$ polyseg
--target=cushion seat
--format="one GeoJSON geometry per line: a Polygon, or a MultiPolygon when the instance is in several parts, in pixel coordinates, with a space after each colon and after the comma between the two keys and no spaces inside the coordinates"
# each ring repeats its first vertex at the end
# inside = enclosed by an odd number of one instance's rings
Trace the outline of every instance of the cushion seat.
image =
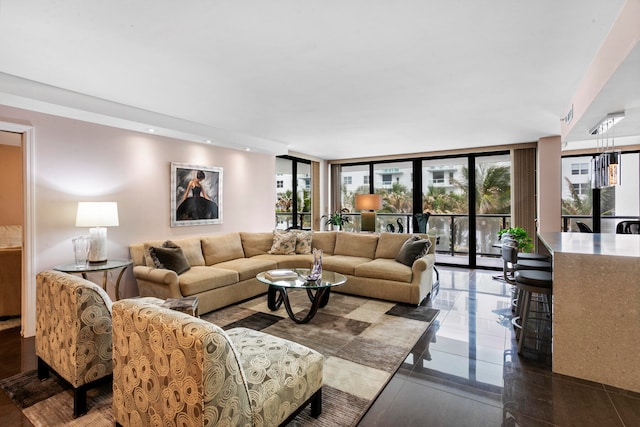
{"type": "Polygon", "coordinates": [[[197,294],[207,290],[218,288],[230,285],[235,283],[239,280],[239,276],[238,272],[232,270],[200,266],[195,266],[180,275],[180,290],[184,296],[189,296],[197,294]]]}
{"type": "Polygon", "coordinates": [[[389,280],[410,283],[412,279],[412,269],[409,267],[392,259],[380,258],[366,263],[357,265],[355,268],[355,276],[364,277],[389,280]]]}
{"type": "Polygon", "coordinates": [[[302,254],[288,255],[278,255],[264,254],[255,256],[254,258],[273,261],[277,264],[277,268],[311,268],[313,261],[313,255],[302,254]]]}
{"type": "Polygon", "coordinates": [[[277,264],[275,261],[254,257],[252,258],[242,258],[221,262],[214,265],[212,267],[223,269],[232,270],[237,272],[239,276],[239,280],[241,281],[253,278],[259,273],[267,270],[277,268],[277,264]]]}
{"type": "Polygon", "coordinates": [[[371,258],[360,257],[343,255],[334,255],[330,257],[323,258],[323,269],[326,270],[339,273],[341,274],[354,275],[356,266],[372,261],[371,258]]]}

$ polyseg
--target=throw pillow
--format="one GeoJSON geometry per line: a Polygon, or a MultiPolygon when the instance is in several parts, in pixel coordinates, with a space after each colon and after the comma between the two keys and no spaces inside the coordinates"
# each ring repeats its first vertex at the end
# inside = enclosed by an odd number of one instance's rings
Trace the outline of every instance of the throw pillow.
{"type": "Polygon", "coordinates": [[[273,235],[273,243],[271,248],[268,252],[269,254],[282,255],[290,255],[295,254],[296,248],[296,244],[297,238],[296,233],[284,232],[278,230],[274,230],[273,235]]]}
{"type": "Polygon", "coordinates": [[[311,231],[293,230],[290,232],[296,235],[296,243],[295,254],[311,254],[312,250],[312,239],[313,235],[311,231]]]}
{"type": "Polygon", "coordinates": [[[144,244],[145,252],[145,262],[147,266],[158,268],[165,268],[162,264],[158,259],[154,252],[150,250],[155,247],[170,248],[179,248],[181,247],[168,239],[159,246],[156,244],[150,244],[146,243],[144,244]]]}
{"type": "Polygon", "coordinates": [[[157,268],[165,268],[174,271],[179,275],[189,270],[190,266],[181,248],[179,247],[151,247],[149,250],[151,256],[156,264],[157,268]]]}
{"type": "Polygon", "coordinates": [[[431,241],[428,239],[422,239],[417,236],[411,236],[402,246],[395,259],[396,261],[408,266],[411,267],[415,261],[425,255],[428,251],[431,245],[431,241]]]}

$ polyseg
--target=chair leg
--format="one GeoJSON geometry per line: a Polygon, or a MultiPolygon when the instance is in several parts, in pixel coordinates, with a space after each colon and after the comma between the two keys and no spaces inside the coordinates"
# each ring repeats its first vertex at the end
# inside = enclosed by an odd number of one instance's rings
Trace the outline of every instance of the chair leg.
{"type": "Polygon", "coordinates": [[[315,392],[311,399],[311,416],[314,418],[318,418],[322,411],[322,387],[315,392]]]}
{"type": "Polygon", "coordinates": [[[532,294],[528,291],[523,292],[523,304],[521,316],[520,318],[521,322],[521,326],[520,335],[518,343],[517,350],[518,354],[522,354],[522,351],[526,337],[528,325],[528,320],[531,300],[532,294]]]}
{"type": "Polygon", "coordinates": [[[38,380],[42,380],[49,377],[49,367],[39,356],[37,359],[37,364],[38,380]]]}
{"type": "Polygon", "coordinates": [[[77,388],[74,388],[74,416],[77,417],[86,413],[87,411],[87,385],[83,385],[77,388]]]}

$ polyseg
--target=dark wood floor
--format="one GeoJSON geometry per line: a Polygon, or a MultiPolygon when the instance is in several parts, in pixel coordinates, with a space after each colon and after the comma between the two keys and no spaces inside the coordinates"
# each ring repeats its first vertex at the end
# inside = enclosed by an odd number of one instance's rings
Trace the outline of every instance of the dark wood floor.
{"type": "MultiPolygon", "coordinates": [[[[522,359],[515,352],[515,340],[509,318],[510,288],[503,283],[492,279],[496,272],[440,267],[440,290],[426,305],[442,310],[437,319],[416,345],[398,371],[361,421],[359,426],[569,426],[640,426],[640,394],[627,392],[599,384],[553,374],[547,360],[522,359]]],[[[33,338],[20,339],[18,328],[0,332],[0,379],[36,367],[33,338]]],[[[31,426],[4,393],[0,392],[0,426],[31,426]]]]}

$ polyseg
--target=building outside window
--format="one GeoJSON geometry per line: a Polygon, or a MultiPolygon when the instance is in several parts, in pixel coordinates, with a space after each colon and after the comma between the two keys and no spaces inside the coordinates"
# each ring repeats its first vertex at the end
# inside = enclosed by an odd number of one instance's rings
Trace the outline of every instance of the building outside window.
{"type": "Polygon", "coordinates": [[[306,160],[285,156],[276,158],[276,228],[281,229],[286,229],[292,227],[309,229],[311,226],[311,164],[306,160]]]}
{"type": "Polygon", "coordinates": [[[571,175],[588,175],[589,173],[589,163],[572,163],[571,166],[571,175]]]}
{"type": "MultiPolygon", "coordinates": [[[[600,218],[600,232],[605,233],[614,233],[618,222],[629,219],[636,220],[640,214],[640,193],[637,186],[640,181],[640,153],[636,152],[622,153],[621,166],[621,180],[620,185],[601,188],[599,192],[600,218]]],[[[593,208],[594,204],[591,180],[590,162],[593,156],[587,155],[562,158],[562,206],[563,226],[568,231],[578,231],[576,221],[582,221],[593,229],[593,208]]]]}
{"type": "Polygon", "coordinates": [[[352,183],[352,176],[343,176],[343,184],[347,185],[351,185],[352,183]]]}

